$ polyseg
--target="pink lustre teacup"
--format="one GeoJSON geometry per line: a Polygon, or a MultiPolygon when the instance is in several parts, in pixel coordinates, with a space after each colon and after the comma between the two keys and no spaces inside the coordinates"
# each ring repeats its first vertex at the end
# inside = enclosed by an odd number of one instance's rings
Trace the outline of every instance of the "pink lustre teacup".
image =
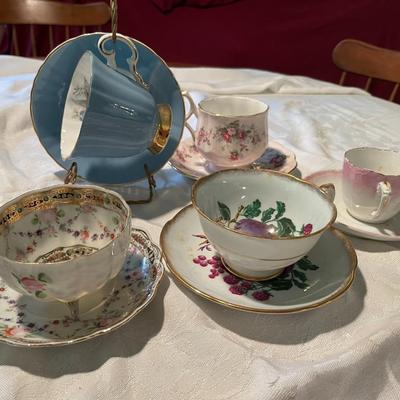
{"type": "Polygon", "coordinates": [[[375,148],[362,147],[349,150],[345,154],[343,169],[343,190],[344,200],[349,214],[358,219],[365,222],[376,223],[383,223],[397,214],[400,210],[400,152],[375,148]]]}
{"type": "Polygon", "coordinates": [[[265,152],[268,137],[267,126],[267,116],[268,106],[257,100],[245,97],[229,96],[212,97],[201,100],[197,108],[189,94],[185,91],[183,95],[189,100],[190,110],[186,118],[186,125],[191,133],[198,151],[210,162],[219,168],[226,168],[246,166],[258,159],[265,152]],[[188,118],[194,114],[197,118],[197,126],[195,131],[187,122],[188,118]]]}

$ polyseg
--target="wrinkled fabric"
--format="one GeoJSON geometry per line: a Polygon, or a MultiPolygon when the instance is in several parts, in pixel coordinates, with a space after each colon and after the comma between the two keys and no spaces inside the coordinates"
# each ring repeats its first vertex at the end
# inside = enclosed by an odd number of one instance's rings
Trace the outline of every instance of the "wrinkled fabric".
{"type": "MultiPolygon", "coordinates": [[[[259,315],[228,309],[201,298],[177,284],[167,273],[152,304],[125,326],[110,334],[81,344],[55,349],[23,349],[0,344],[0,400],[72,399],[77,400],[151,399],[196,400],[212,399],[281,400],[346,399],[353,400],[398,399],[400,391],[400,315],[400,244],[352,238],[359,260],[359,271],[352,288],[333,303],[309,312],[290,315],[259,315]]],[[[196,102],[209,95],[224,93],[250,94],[270,106],[268,119],[270,137],[296,152],[299,172],[304,176],[321,169],[340,168],[344,150],[365,145],[400,149],[400,106],[348,89],[305,78],[297,78],[251,70],[198,69],[174,69],[182,89],[190,90],[196,102]]],[[[0,57],[0,205],[27,190],[61,182],[64,172],[45,152],[33,130],[29,113],[29,91],[40,62],[23,58],[0,57]]],[[[157,191],[152,204],[133,206],[134,226],[145,228],[157,243],[162,226],[182,207],[190,202],[191,182],[167,166],[156,175],[157,191]]],[[[119,190],[128,198],[145,197],[145,182],[119,190]]]]}

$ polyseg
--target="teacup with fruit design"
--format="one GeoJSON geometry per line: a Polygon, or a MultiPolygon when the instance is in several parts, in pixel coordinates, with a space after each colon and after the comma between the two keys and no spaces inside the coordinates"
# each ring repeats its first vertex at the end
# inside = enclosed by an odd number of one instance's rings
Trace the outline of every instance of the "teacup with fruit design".
{"type": "Polygon", "coordinates": [[[42,301],[60,301],[68,303],[75,302],[82,297],[99,289],[116,276],[122,267],[126,256],[130,237],[131,212],[129,207],[119,194],[96,186],[59,185],[26,193],[0,207],[0,275],[7,285],[21,293],[42,301]]]}
{"type": "Polygon", "coordinates": [[[285,267],[294,263],[306,255],[317,242],[325,230],[332,225],[336,217],[336,209],[333,203],[334,187],[328,184],[323,187],[318,187],[289,175],[271,171],[244,169],[231,169],[220,171],[200,179],[193,185],[192,198],[193,204],[198,213],[204,233],[220,254],[227,269],[239,277],[250,280],[266,280],[278,275],[285,267]]]}

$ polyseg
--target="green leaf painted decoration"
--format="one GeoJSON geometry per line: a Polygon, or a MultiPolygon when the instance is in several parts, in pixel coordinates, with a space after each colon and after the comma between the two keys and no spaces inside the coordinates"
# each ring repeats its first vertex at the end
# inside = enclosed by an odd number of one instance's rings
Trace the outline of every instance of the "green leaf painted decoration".
{"type": "Polygon", "coordinates": [[[293,282],[297,287],[301,289],[305,289],[309,287],[306,283],[299,281],[295,279],[294,278],[293,282]]]}
{"type": "Polygon", "coordinates": [[[276,208],[270,207],[262,211],[261,208],[261,200],[257,199],[245,206],[241,205],[239,206],[235,215],[233,217],[229,207],[224,203],[217,201],[219,209],[220,216],[216,221],[227,226],[227,227],[242,230],[243,226],[242,221],[244,222],[247,230],[252,234],[259,237],[260,228],[255,228],[256,224],[259,227],[261,223],[268,224],[268,232],[275,236],[282,237],[307,236],[311,234],[313,227],[312,223],[302,224],[301,230],[298,230],[291,219],[283,216],[286,211],[286,206],[284,202],[280,201],[276,201],[276,208]],[[259,216],[261,221],[255,222],[252,226],[250,221],[243,221],[243,218],[249,220],[255,219],[259,216]]]}
{"type": "Polygon", "coordinates": [[[38,280],[45,283],[50,283],[53,281],[44,273],[39,273],[38,276],[38,280]]]}
{"type": "Polygon", "coordinates": [[[35,294],[35,296],[39,298],[43,298],[47,297],[47,294],[43,291],[36,291],[35,294]]]}
{"type": "Polygon", "coordinates": [[[274,278],[276,279],[271,280],[269,285],[272,290],[278,290],[276,291],[283,290],[289,290],[292,286],[292,281],[288,279],[278,278],[274,278]]]}
{"type": "Polygon", "coordinates": [[[305,273],[297,270],[293,270],[293,273],[295,277],[299,279],[299,280],[303,282],[307,281],[307,277],[305,273]]]}
{"type": "Polygon", "coordinates": [[[275,210],[275,209],[271,207],[264,211],[262,213],[261,221],[263,222],[267,222],[271,219],[273,214],[274,214],[275,210]]]}
{"type": "Polygon", "coordinates": [[[276,202],[277,206],[277,213],[275,217],[275,219],[278,219],[282,217],[286,210],[286,207],[284,202],[278,201],[276,202]]]}
{"type": "Polygon", "coordinates": [[[57,211],[57,216],[61,218],[65,216],[65,211],[61,209],[57,211]]]}
{"type": "Polygon", "coordinates": [[[226,221],[230,221],[231,219],[231,212],[229,208],[226,204],[223,203],[218,201],[218,205],[221,217],[226,221]]]}
{"type": "Polygon", "coordinates": [[[318,268],[318,266],[314,264],[309,260],[307,256],[306,256],[301,259],[302,260],[297,261],[297,264],[299,268],[305,271],[308,270],[317,270],[318,268]]]}
{"type": "Polygon", "coordinates": [[[281,236],[291,236],[296,232],[296,228],[291,219],[287,218],[281,218],[281,219],[277,221],[278,227],[278,235],[281,236]]]}
{"type": "Polygon", "coordinates": [[[259,199],[257,199],[250,204],[245,207],[243,211],[243,215],[247,218],[253,218],[258,217],[261,213],[261,203],[259,199]]]}
{"type": "Polygon", "coordinates": [[[39,219],[36,213],[34,217],[31,221],[31,222],[33,225],[37,225],[39,223],[39,219]]]}
{"type": "Polygon", "coordinates": [[[112,219],[113,223],[116,225],[120,224],[119,223],[119,219],[118,218],[114,216],[112,219]]]}

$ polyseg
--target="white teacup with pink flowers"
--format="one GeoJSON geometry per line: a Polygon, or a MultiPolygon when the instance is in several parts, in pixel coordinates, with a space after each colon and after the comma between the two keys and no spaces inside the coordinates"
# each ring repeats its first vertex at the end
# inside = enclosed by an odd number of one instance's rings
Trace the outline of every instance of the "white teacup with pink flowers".
{"type": "Polygon", "coordinates": [[[250,164],[261,157],[267,147],[268,141],[267,114],[269,107],[260,101],[251,98],[235,96],[220,96],[203,99],[196,107],[193,100],[187,92],[183,92],[183,96],[189,100],[190,109],[186,116],[185,124],[191,133],[195,144],[198,150],[206,159],[217,167],[222,168],[242,167],[250,164]],[[194,130],[187,121],[194,114],[197,118],[197,126],[194,130]]]}

